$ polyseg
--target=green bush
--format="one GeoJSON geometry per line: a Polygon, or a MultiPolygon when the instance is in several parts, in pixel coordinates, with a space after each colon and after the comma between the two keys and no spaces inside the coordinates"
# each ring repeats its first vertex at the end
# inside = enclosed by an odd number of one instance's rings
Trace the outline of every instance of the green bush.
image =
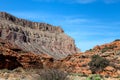
{"type": "Polygon", "coordinates": [[[90,51],[90,52],[94,50],[90,49],[86,51],[90,51]]]}
{"type": "Polygon", "coordinates": [[[101,51],[102,53],[106,52],[109,48],[107,47],[103,48],[101,51]]]}
{"type": "Polygon", "coordinates": [[[103,80],[101,76],[99,75],[92,75],[88,77],[87,76],[86,80],[103,80]]]}
{"type": "Polygon", "coordinates": [[[102,70],[109,65],[109,61],[106,59],[98,55],[94,55],[93,54],[92,59],[89,63],[88,65],[89,65],[91,70],[93,74],[97,72],[97,71],[101,71],[102,70]]]}
{"type": "Polygon", "coordinates": [[[112,45],[108,47],[106,46],[100,51],[103,53],[107,51],[118,47],[114,45],[112,45]]]}

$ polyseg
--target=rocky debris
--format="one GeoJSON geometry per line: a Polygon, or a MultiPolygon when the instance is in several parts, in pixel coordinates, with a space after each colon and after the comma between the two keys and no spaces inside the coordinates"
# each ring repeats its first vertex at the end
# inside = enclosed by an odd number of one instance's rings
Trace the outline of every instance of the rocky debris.
{"type": "Polygon", "coordinates": [[[44,69],[40,70],[42,69],[29,69],[17,68],[11,71],[12,70],[5,70],[7,69],[0,70],[0,80],[70,80],[67,76],[69,75],[65,72],[59,70],[53,69],[46,70],[44,69]]]}
{"type": "Polygon", "coordinates": [[[12,70],[9,70],[6,69],[0,70],[0,80],[39,80],[40,76],[37,72],[38,72],[35,68],[33,72],[33,70],[26,70],[22,68],[17,68],[11,71],[12,70]]]}
{"type": "Polygon", "coordinates": [[[74,43],[74,41],[71,37],[67,36],[61,28],[57,26],[53,26],[49,24],[33,22],[22,19],[17,18],[5,12],[0,12],[0,37],[5,40],[5,39],[11,41],[13,45],[14,44],[15,44],[21,48],[27,51],[30,51],[36,53],[45,53],[52,56],[57,59],[63,58],[70,54],[73,54],[79,52],[79,51],[76,47],[74,43]]]}

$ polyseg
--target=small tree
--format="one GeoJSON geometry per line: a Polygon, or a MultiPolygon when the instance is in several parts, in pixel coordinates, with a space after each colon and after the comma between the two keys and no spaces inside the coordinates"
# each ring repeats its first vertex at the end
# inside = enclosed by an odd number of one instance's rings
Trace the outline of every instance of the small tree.
{"type": "Polygon", "coordinates": [[[88,65],[89,65],[91,70],[93,74],[98,71],[101,71],[102,70],[109,65],[109,61],[106,59],[98,55],[94,55],[93,54],[92,59],[89,63],[88,65]]]}

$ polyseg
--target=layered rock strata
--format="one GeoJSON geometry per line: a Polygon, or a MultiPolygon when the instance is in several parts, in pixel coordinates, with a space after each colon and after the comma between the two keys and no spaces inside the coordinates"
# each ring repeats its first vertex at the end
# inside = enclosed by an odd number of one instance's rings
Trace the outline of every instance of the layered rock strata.
{"type": "Polygon", "coordinates": [[[22,19],[17,18],[5,12],[0,12],[0,37],[5,40],[8,40],[12,42],[12,44],[16,44],[17,45],[21,48],[27,51],[30,51],[36,53],[43,53],[48,54],[54,57],[54,58],[59,59],[65,57],[70,54],[77,53],[79,51],[76,47],[74,43],[74,41],[71,37],[67,36],[61,28],[57,26],[53,26],[49,24],[43,23],[33,22],[22,19]]]}

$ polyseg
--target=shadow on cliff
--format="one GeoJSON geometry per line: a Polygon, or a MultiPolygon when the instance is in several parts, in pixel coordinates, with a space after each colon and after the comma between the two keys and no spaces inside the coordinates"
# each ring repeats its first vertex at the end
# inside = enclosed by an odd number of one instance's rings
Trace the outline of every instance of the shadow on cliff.
{"type": "Polygon", "coordinates": [[[22,67],[22,65],[18,62],[16,57],[13,56],[0,54],[0,69],[7,69],[12,70],[19,67],[22,67]]]}

